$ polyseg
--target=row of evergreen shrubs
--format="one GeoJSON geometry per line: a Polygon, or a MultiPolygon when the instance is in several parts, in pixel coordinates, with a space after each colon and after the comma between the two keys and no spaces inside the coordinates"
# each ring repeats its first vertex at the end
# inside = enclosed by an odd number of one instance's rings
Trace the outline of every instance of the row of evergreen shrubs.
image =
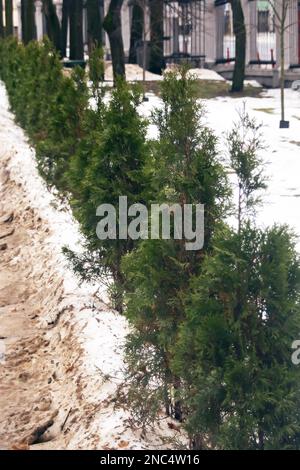
{"type": "Polygon", "coordinates": [[[285,227],[275,226],[265,230],[256,227],[254,213],[259,193],[265,186],[259,154],[261,147],[260,129],[244,111],[228,137],[228,164],[236,175],[238,202],[234,204],[223,161],[220,157],[216,135],[203,124],[204,109],[197,99],[197,82],[187,74],[186,69],[166,74],[161,86],[161,104],[147,121],[139,112],[142,96],[138,88],[120,81],[113,90],[107,91],[101,82],[103,67],[100,51],[95,50],[90,60],[89,82],[83,70],[75,69],[69,78],[64,75],[59,58],[47,40],[40,44],[33,42],[25,47],[12,39],[0,41],[0,77],[5,83],[16,119],[24,128],[35,147],[39,168],[49,185],[55,186],[64,197],[68,198],[85,237],[85,251],[80,256],[65,250],[81,278],[106,281],[111,277],[114,281],[112,292],[117,308],[124,311],[132,326],[126,345],[128,381],[120,396],[131,404],[136,420],[144,425],[153,422],[162,411],[182,422],[190,437],[190,447],[197,449],[300,449],[300,370],[291,361],[291,346],[300,331],[299,291],[300,267],[293,234],[285,227]],[[118,206],[118,196],[127,196],[129,203],[205,204],[205,244],[201,251],[185,251],[185,240],[99,240],[96,235],[96,208],[104,202],[118,206]],[[150,123],[158,129],[157,140],[146,139],[150,123]],[[235,229],[226,222],[230,214],[236,218],[235,229]]]}

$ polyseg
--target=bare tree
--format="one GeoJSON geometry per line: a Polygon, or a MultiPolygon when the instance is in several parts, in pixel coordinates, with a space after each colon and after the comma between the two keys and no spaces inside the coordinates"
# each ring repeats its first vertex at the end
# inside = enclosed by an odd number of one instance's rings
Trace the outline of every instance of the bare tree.
{"type": "Polygon", "coordinates": [[[111,0],[110,2],[108,11],[103,23],[103,26],[109,37],[112,60],[113,71],[114,81],[119,77],[125,77],[125,60],[123,40],[122,36],[121,15],[121,9],[123,4],[123,0],[111,0]]]}
{"type": "Polygon", "coordinates": [[[164,4],[164,0],[152,0],[149,2],[150,14],[150,46],[149,69],[150,71],[157,74],[161,74],[164,67],[164,4]]]}
{"type": "Polygon", "coordinates": [[[87,12],[88,34],[88,39],[89,53],[96,46],[102,46],[102,21],[100,9],[100,5],[99,0],[87,0],[86,4],[87,12]]]}
{"type": "Polygon", "coordinates": [[[83,0],[72,0],[72,4],[69,11],[70,19],[70,60],[83,60],[84,56],[83,35],[83,0]]]}
{"type": "Polygon", "coordinates": [[[45,16],[46,22],[47,34],[50,39],[61,56],[63,56],[62,41],[62,33],[59,19],[58,18],[55,5],[53,4],[53,0],[43,0],[43,11],[45,16]]]}
{"type": "Polygon", "coordinates": [[[5,35],[8,36],[12,36],[13,34],[13,4],[12,0],[5,0],[5,24],[6,22],[5,31],[5,35]]]}
{"type": "Polygon", "coordinates": [[[234,68],[232,85],[231,92],[238,92],[243,91],[244,86],[245,72],[246,48],[246,31],[244,15],[243,8],[240,0],[230,0],[233,16],[233,29],[235,37],[235,45],[236,49],[235,56],[235,64],[234,68]]]}
{"type": "Polygon", "coordinates": [[[132,6],[132,16],[130,36],[129,63],[133,64],[137,64],[137,46],[142,43],[143,38],[144,20],[144,14],[140,4],[139,5],[139,0],[132,0],[131,4],[132,6]]]}
{"type": "Polygon", "coordinates": [[[291,25],[287,23],[288,14],[291,4],[291,0],[269,0],[270,5],[274,13],[275,17],[275,28],[278,32],[280,37],[280,78],[281,100],[281,115],[280,128],[284,128],[289,127],[289,122],[285,120],[285,32],[289,29],[291,25]]]}
{"type": "Polygon", "coordinates": [[[21,0],[21,10],[22,32],[22,39],[25,45],[32,40],[36,39],[36,35],[35,12],[35,4],[34,0],[21,0]]]}
{"type": "MultiPolygon", "coordinates": [[[[148,0],[132,0],[133,7],[137,7],[139,10],[139,14],[140,22],[139,26],[141,27],[141,39],[143,46],[143,84],[144,96],[143,98],[145,102],[147,99],[145,95],[146,70],[147,66],[147,35],[151,32],[147,30],[147,26],[148,4],[148,0]]],[[[136,50],[135,53],[136,56],[136,50]]]]}
{"type": "Polygon", "coordinates": [[[3,37],[4,37],[4,33],[3,16],[3,0],[0,0],[0,38],[3,37]]]}

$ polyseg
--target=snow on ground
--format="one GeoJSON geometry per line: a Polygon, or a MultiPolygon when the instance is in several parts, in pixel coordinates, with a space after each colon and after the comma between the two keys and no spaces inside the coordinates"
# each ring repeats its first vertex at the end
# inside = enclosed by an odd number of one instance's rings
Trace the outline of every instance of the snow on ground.
{"type": "MultiPolygon", "coordinates": [[[[254,88],[262,88],[262,86],[258,81],[254,80],[245,80],[244,83],[245,86],[250,86],[254,88]]],[[[231,81],[230,83],[232,83],[231,81]]]]}
{"type": "Polygon", "coordinates": [[[263,125],[262,130],[266,148],[263,154],[265,166],[265,172],[269,178],[267,191],[264,196],[264,202],[258,213],[258,222],[264,227],[277,223],[290,225],[300,236],[300,219],[299,214],[300,192],[300,93],[290,89],[286,90],[286,119],[290,121],[290,129],[279,129],[280,113],[280,93],[278,89],[265,91],[262,98],[235,99],[231,98],[218,98],[206,102],[208,124],[220,135],[221,147],[224,137],[238,117],[238,111],[242,109],[245,103],[246,109],[257,121],[263,125]]]}
{"type": "MultiPolygon", "coordinates": [[[[261,88],[261,89],[263,88],[261,84],[258,81],[254,80],[244,80],[244,84],[246,87],[261,88]]],[[[231,80],[227,80],[227,83],[230,85],[232,85],[232,81],[231,80]]]]}
{"type": "MultiPolygon", "coordinates": [[[[280,113],[280,89],[271,89],[263,92],[260,98],[242,98],[220,97],[203,101],[206,111],[206,123],[215,131],[219,138],[220,153],[226,155],[225,142],[226,133],[232,128],[232,123],[238,119],[238,112],[242,110],[245,103],[247,111],[263,126],[262,131],[266,148],[263,154],[265,166],[265,171],[269,179],[268,188],[264,196],[264,202],[258,213],[258,223],[264,227],[277,223],[290,225],[300,236],[300,219],[299,215],[300,191],[300,92],[289,89],[285,90],[286,104],[286,119],[290,121],[290,129],[279,129],[280,113]]],[[[148,93],[149,102],[143,104],[143,112],[146,116],[150,116],[151,110],[156,106],[160,106],[160,100],[153,94],[148,93]]],[[[156,131],[152,125],[149,130],[149,136],[156,137],[156,131]]],[[[300,240],[298,246],[300,251],[300,240]]]]}
{"type": "Polygon", "coordinates": [[[0,260],[0,337],[5,339],[1,341],[0,384],[0,402],[1,412],[0,435],[0,448],[21,447],[29,443],[31,449],[129,449],[174,448],[174,440],[185,436],[172,429],[171,419],[163,419],[145,434],[141,428],[132,426],[130,411],[125,407],[115,409],[114,401],[118,387],[122,386],[124,379],[124,366],[123,347],[128,328],[126,320],[94,295],[99,286],[81,285],[67,265],[61,251],[64,245],[80,250],[81,239],[78,226],[67,209],[61,207],[55,196],[49,193],[37,171],[34,152],[30,147],[23,132],[13,121],[13,116],[8,110],[8,103],[4,86],[0,83],[0,225],[2,249],[0,260]],[[42,426],[46,428],[43,438],[36,440],[42,426]],[[2,216],[8,213],[14,213],[7,223],[2,216]]]}

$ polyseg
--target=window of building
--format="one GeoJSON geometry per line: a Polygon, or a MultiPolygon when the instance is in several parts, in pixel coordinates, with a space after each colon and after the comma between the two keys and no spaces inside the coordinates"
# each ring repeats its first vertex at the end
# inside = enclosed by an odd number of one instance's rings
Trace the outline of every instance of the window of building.
{"type": "Polygon", "coordinates": [[[261,33],[266,33],[270,32],[269,29],[269,19],[270,15],[268,10],[261,10],[263,11],[258,11],[258,32],[261,33]]]}

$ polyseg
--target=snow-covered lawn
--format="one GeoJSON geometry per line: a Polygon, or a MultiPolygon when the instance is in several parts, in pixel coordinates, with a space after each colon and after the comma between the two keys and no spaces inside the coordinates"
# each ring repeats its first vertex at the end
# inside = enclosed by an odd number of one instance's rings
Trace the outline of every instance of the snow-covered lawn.
{"type": "Polygon", "coordinates": [[[289,89],[286,92],[286,119],[290,121],[290,129],[279,129],[280,113],[280,95],[279,90],[270,90],[264,93],[263,98],[234,99],[230,98],[217,98],[206,102],[208,123],[215,129],[221,140],[232,127],[232,122],[237,119],[237,112],[242,108],[244,103],[250,115],[256,118],[258,123],[262,123],[262,130],[266,148],[263,154],[265,165],[265,171],[269,178],[267,190],[264,197],[264,203],[258,213],[259,223],[263,226],[279,223],[289,224],[300,236],[300,219],[299,215],[300,193],[300,93],[289,89]]]}
{"type": "MultiPolygon", "coordinates": [[[[199,80],[219,81],[221,82],[226,80],[216,72],[212,70],[200,68],[193,68],[195,69],[190,69],[189,73],[194,76],[199,80]]],[[[125,64],[126,76],[127,81],[143,81],[143,68],[136,64],[125,64]]],[[[113,81],[113,71],[111,63],[107,61],[105,71],[105,81],[113,81]]],[[[163,78],[163,76],[146,71],[145,74],[145,81],[161,81],[163,78]]],[[[172,70],[174,67],[178,67],[174,63],[174,66],[170,65],[165,71],[172,70]]]]}

